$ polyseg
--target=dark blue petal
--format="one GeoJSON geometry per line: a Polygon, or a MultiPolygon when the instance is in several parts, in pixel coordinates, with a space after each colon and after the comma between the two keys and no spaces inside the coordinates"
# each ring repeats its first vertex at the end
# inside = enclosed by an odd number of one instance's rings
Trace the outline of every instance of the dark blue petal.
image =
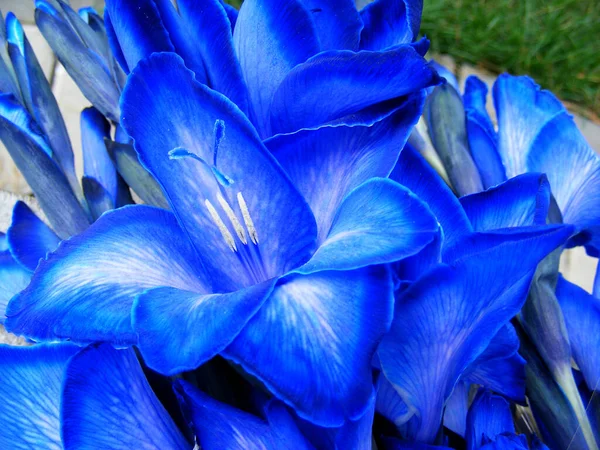
{"type": "Polygon", "coordinates": [[[372,266],[367,268],[348,272],[340,271],[322,272],[306,276],[291,276],[281,281],[269,299],[223,355],[242,365],[246,371],[258,377],[278,397],[294,408],[300,416],[322,426],[341,426],[346,419],[358,419],[365,413],[374,394],[371,370],[371,360],[377,344],[387,329],[391,318],[393,302],[389,272],[384,267],[372,266]]]}
{"type": "Polygon", "coordinates": [[[414,414],[415,410],[409,407],[387,379],[384,374],[380,374],[378,381],[378,386],[376,402],[376,411],[398,427],[407,422],[414,414]]]}
{"type": "Polygon", "coordinates": [[[18,201],[14,206],[12,218],[12,222],[7,232],[7,237],[11,252],[17,261],[25,267],[33,272],[36,268],[40,260],[45,258],[48,253],[54,251],[60,242],[60,238],[40,219],[35,214],[24,202],[18,201]]]}
{"type": "MultiPolygon", "coordinates": [[[[527,171],[527,154],[534,140],[543,126],[557,114],[563,112],[564,108],[555,96],[548,91],[542,90],[528,77],[516,77],[505,74],[498,76],[493,88],[494,101],[498,119],[498,150],[509,178],[527,171]]],[[[534,171],[545,172],[539,170],[533,169],[534,171]]]]}
{"type": "Polygon", "coordinates": [[[510,179],[502,184],[479,193],[462,197],[460,201],[475,231],[489,231],[497,229],[545,224],[550,202],[550,186],[545,175],[536,173],[527,173],[510,179]]]}
{"type": "Polygon", "coordinates": [[[395,166],[398,156],[421,113],[423,98],[418,94],[413,100],[389,117],[371,126],[354,126],[325,127],[314,130],[304,130],[296,133],[276,136],[266,141],[265,145],[272,152],[310,206],[317,222],[319,243],[325,239],[339,206],[346,195],[368,179],[375,177],[387,177],[395,166]]]}
{"type": "Polygon", "coordinates": [[[105,212],[116,208],[114,200],[110,194],[102,185],[102,184],[93,177],[83,176],[82,179],[82,184],[83,192],[91,214],[94,220],[100,217],[105,212]]]}
{"type": "Polygon", "coordinates": [[[76,83],[86,98],[104,115],[111,120],[118,121],[119,115],[119,90],[113,79],[111,72],[104,62],[102,57],[91,50],[82,42],[71,26],[58,16],[51,13],[47,7],[42,7],[38,2],[35,14],[36,24],[66,70],[76,83]]]}
{"type": "Polygon", "coordinates": [[[480,448],[483,450],[529,450],[527,439],[524,435],[507,434],[498,436],[496,440],[487,444],[480,448]]]}
{"type": "Polygon", "coordinates": [[[407,145],[403,150],[396,166],[391,174],[390,178],[405,186],[427,204],[440,224],[444,234],[444,245],[450,245],[458,238],[471,232],[472,228],[468,218],[458,200],[444,181],[416,150],[407,145]]]}
{"type": "Polygon", "coordinates": [[[417,409],[419,421],[412,437],[422,442],[430,442],[435,438],[441,422],[444,403],[467,368],[484,351],[498,331],[518,312],[524,302],[534,272],[539,261],[568,237],[570,229],[540,231],[534,238],[506,242],[460,260],[449,266],[443,265],[427,273],[407,289],[400,297],[391,329],[380,345],[378,352],[384,374],[409,406],[417,409]],[[521,258],[513,258],[518,253],[521,258]]]}
{"type": "Polygon", "coordinates": [[[12,297],[28,286],[32,273],[16,261],[8,250],[5,250],[0,253],[0,323],[4,323],[7,306],[12,297]]]}
{"type": "Polygon", "coordinates": [[[233,291],[281,275],[305,262],[315,248],[316,224],[309,207],[260,140],[251,124],[238,108],[223,96],[197,83],[178,55],[163,53],[153,55],[139,64],[130,76],[122,98],[123,117],[122,124],[133,139],[141,161],[161,184],[173,210],[191,238],[207,269],[220,290],[233,291]]]}
{"type": "Polygon", "coordinates": [[[446,402],[444,410],[443,423],[444,427],[465,438],[466,426],[466,422],[469,405],[469,396],[470,384],[463,381],[456,384],[452,393],[446,402]]]}
{"type": "Polygon", "coordinates": [[[382,438],[385,445],[385,450],[451,450],[450,447],[431,445],[419,442],[409,441],[402,441],[398,439],[392,438],[382,438]]]}
{"type": "Polygon", "coordinates": [[[341,204],[334,218],[326,238],[320,245],[310,260],[296,271],[304,274],[324,270],[348,270],[378,264],[394,262],[416,254],[436,237],[439,227],[437,221],[427,206],[409,190],[392,180],[374,177],[349,193],[341,204]]]}
{"type": "Polygon", "coordinates": [[[248,90],[251,104],[250,112],[251,118],[261,136],[265,138],[272,135],[269,112],[274,94],[290,70],[320,51],[320,45],[314,22],[309,12],[303,5],[301,0],[253,0],[243,2],[234,31],[234,44],[248,90]]]}
{"type": "Polygon", "coordinates": [[[188,444],[169,415],[153,392],[132,349],[116,350],[107,344],[96,347],[88,347],[72,358],[66,370],[62,397],[61,414],[62,425],[61,430],[65,450],[70,450],[86,448],[123,450],[135,448],[152,448],[168,450],[190,450],[193,446],[188,444]]]}
{"type": "Polygon", "coordinates": [[[440,82],[439,76],[411,46],[405,45],[384,52],[362,51],[357,53],[349,51],[329,51],[321,53],[292,69],[275,93],[271,106],[270,114],[273,134],[293,132],[305,128],[317,128],[327,123],[334,123],[350,125],[361,124],[371,124],[385,117],[397,108],[398,99],[440,82]],[[323,102],[324,97],[330,101],[323,102]],[[372,109],[381,106],[380,110],[372,109]]]}
{"type": "Polygon", "coordinates": [[[109,12],[105,8],[104,15],[104,21],[106,29],[107,37],[112,54],[122,73],[128,73],[129,71],[128,65],[122,50],[117,36],[111,21],[109,12]]]}
{"type": "MultiPolygon", "coordinates": [[[[441,262],[442,257],[443,230],[439,228],[432,241],[416,254],[406,258],[393,264],[393,268],[397,283],[409,283],[416,280],[424,273],[434,267],[441,262]]],[[[402,288],[402,284],[395,286],[396,290],[402,288]]]]}
{"type": "Polygon", "coordinates": [[[67,179],[57,164],[51,158],[51,151],[44,142],[40,135],[36,124],[26,111],[9,95],[0,95],[0,138],[39,201],[41,206],[57,234],[63,238],[80,232],[87,228],[89,221],[87,215],[72,190],[67,179]]]}
{"type": "Polygon", "coordinates": [[[469,76],[466,81],[463,99],[465,110],[468,114],[472,114],[476,116],[485,130],[491,137],[495,138],[495,132],[493,124],[487,112],[486,106],[488,90],[487,85],[476,76],[469,76]]]}
{"type": "Polygon", "coordinates": [[[237,21],[239,11],[234,7],[223,0],[219,0],[226,12],[229,20],[232,32],[233,32],[234,29],[237,21]]]}
{"type": "Polygon", "coordinates": [[[376,0],[365,7],[360,14],[365,26],[361,35],[361,49],[374,50],[382,50],[396,45],[409,43],[417,38],[419,31],[423,6],[423,0],[376,0]]]}
{"type": "Polygon", "coordinates": [[[490,391],[480,388],[469,410],[467,417],[467,427],[466,432],[467,450],[476,450],[491,441],[495,441],[497,436],[503,433],[514,433],[515,430],[509,403],[501,397],[493,394],[490,391]]]}
{"type": "Polygon", "coordinates": [[[347,420],[342,427],[339,428],[336,435],[335,444],[337,449],[372,450],[373,423],[375,411],[375,399],[373,398],[369,407],[360,419],[354,420],[347,420]]]}
{"type": "Polygon", "coordinates": [[[166,286],[206,293],[199,266],[195,258],[194,250],[171,213],[160,209],[144,206],[129,206],[105,214],[82,234],[62,242],[56,251],[40,264],[27,290],[13,299],[9,305],[6,327],[16,334],[23,334],[35,340],[69,339],[79,343],[106,341],[131,345],[137,340],[131,326],[130,315],[134,297],[149,288],[166,286]]]}
{"type": "Polygon", "coordinates": [[[545,173],[548,177],[553,194],[561,210],[564,223],[574,224],[582,234],[581,239],[576,243],[584,243],[588,245],[588,251],[595,256],[600,255],[600,209],[599,205],[600,195],[600,158],[589,145],[576,126],[571,116],[566,112],[558,115],[548,121],[538,134],[531,145],[531,149],[527,157],[527,170],[545,173]]]}
{"type": "Polygon", "coordinates": [[[138,346],[147,365],[162,374],[171,375],[194,369],[215,356],[229,345],[269,296],[276,280],[272,280],[228,294],[201,294],[168,287],[150,289],[139,296],[135,301],[132,319],[133,327],[138,336],[138,346]]]}
{"type": "Polygon", "coordinates": [[[13,95],[21,102],[23,102],[16,74],[12,65],[8,49],[6,30],[6,26],[3,15],[0,10],[0,92],[13,95]]]}
{"type": "Polygon", "coordinates": [[[1,400],[0,405],[0,447],[4,449],[25,450],[36,449],[63,450],[60,431],[60,400],[64,369],[69,359],[77,350],[77,346],[66,344],[38,345],[28,347],[0,346],[0,369],[2,373],[0,387],[1,400]]]}
{"type": "Polygon", "coordinates": [[[583,374],[587,385],[590,390],[597,390],[600,380],[600,355],[597,349],[600,342],[600,300],[596,297],[589,294],[584,290],[560,277],[557,284],[556,295],[562,309],[569,337],[573,357],[583,374]]]}
{"type": "MultiPolygon", "coordinates": [[[[106,0],[106,8],[110,22],[111,31],[116,37],[123,56],[127,65],[122,67],[127,74],[136,67],[139,61],[155,52],[171,52],[175,50],[160,15],[158,8],[153,0],[106,0]]],[[[116,43],[112,43],[113,50],[116,43]]]]}
{"type": "Polygon", "coordinates": [[[458,91],[460,91],[459,85],[455,75],[443,65],[432,59],[429,63],[438,73],[442,77],[453,87],[458,91]]]}
{"type": "Polygon", "coordinates": [[[310,13],[315,24],[316,32],[320,43],[321,51],[346,49],[356,51],[358,50],[363,23],[355,5],[354,0],[301,0],[301,2],[310,13]]]}

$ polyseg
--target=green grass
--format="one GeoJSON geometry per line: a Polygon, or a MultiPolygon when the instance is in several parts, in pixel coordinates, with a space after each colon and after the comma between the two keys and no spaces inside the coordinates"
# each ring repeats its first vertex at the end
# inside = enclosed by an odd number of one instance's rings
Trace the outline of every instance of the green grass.
{"type": "Polygon", "coordinates": [[[543,87],[551,90],[563,100],[586,108],[596,115],[600,115],[600,0],[425,0],[421,31],[431,39],[432,51],[452,55],[456,61],[478,65],[497,73],[507,71],[513,74],[529,74],[543,87]]]}

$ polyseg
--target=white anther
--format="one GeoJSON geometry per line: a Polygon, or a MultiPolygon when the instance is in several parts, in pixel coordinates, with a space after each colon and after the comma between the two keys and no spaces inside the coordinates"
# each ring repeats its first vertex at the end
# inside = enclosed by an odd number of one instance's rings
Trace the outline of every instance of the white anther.
{"type": "Polygon", "coordinates": [[[217,199],[222,208],[226,214],[230,221],[233,226],[236,233],[244,245],[247,245],[247,241],[246,236],[244,230],[242,226],[228,202],[219,194],[217,194],[217,199]]]}
{"type": "Polygon", "coordinates": [[[207,198],[204,202],[214,222],[217,226],[227,244],[232,251],[236,252],[237,250],[234,239],[232,235],[227,227],[220,217],[218,213],[214,207],[207,198]]]}
{"type": "Polygon", "coordinates": [[[256,245],[258,245],[259,241],[257,233],[246,203],[244,198],[241,192],[238,192],[237,197],[238,203],[242,212],[243,218],[249,235],[252,241],[256,245]]]}

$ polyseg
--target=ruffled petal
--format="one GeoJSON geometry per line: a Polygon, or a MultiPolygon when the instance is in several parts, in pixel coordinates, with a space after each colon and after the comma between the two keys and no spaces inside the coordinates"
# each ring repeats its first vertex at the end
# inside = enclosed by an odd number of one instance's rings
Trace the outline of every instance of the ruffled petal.
{"type": "Polygon", "coordinates": [[[18,201],[14,206],[12,218],[12,222],[7,232],[7,237],[11,253],[18,262],[26,268],[33,272],[36,268],[40,260],[45,258],[47,254],[55,250],[61,240],[24,202],[18,201]]]}
{"type": "Polygon", "coordinates": [[[117,350],[108,345],[103,345],[96,347],[88,347],[73,357],[69,363],[65,373],[61,410],[61,431],[65,450],[73,450],[82,448],[123,450],[135,448],[152,448],[168,450],[191,450],[193,446],[187,442],[169,415],[153,392],[132,349],[117,350]]]}
{"type": "Polygon", "coordinates": [[[485,444],[495,441],[497,436],[504,433],[514,433],[515,430],[509,403],[501,397],[493,394],[489,391],[484,389],[480,389],[477,394],[469,410],[467,417],[467,428],[466,432],[467,450],[475,450],[480,448],[485,444]]]}
{"type": "Polygon", "coordinates": [[[356,8],[354,0],[301,0],[301,2],[307,10],[311,13],[313,21],[315,25],[317,36],[320,43],[321,51],[332,50],[341,50],[346,49],[356,51],[358,50],[361,33],[363,26],[363,22],[356,8]]]}
{"type": "Polygon", "coordinates": [[[427,204],[440,224],[444,234],[444,245],[450,245],[457,239],[472,232],[472,226],[457,198],[444,181],[416,150],[408,144],[403,150],[397,164],[390,176],[391,179],[407,187],[418,197],[427,204]]]}
{"type": "Polygon", "coordinates": [[[347,194],[364,182],[374,177],[387,177],[395,165],[399,154],[422,111],[423,95],[418,95],[399,110],[389,117],[371,126],[354,126],[325,127],[315,130],[304,130],[297,133],[276,136],[264,142],[282,166],[313,211],[318,227],[318,243],[324,242],[335,215],[342,201],[347,194]]]}
{"type": "Polygon", "coordinates": [[[149,289],[135,300],[132,321],[134,330],[138,336],[138,346],[147,365],[151,368],[165,375],[171,375],[195,369],[219,353],[228,346],[270,295],[276,280],[272,280],[228,294],[200,294],[169,287],[149,289]]]}
{"type": "Polygon", "coordinates": [[[179,57],[173,54],[162,53],[153,55],[139,64],[129,77],[122,99],[123,118],[122,125],[133,139],[141,161],[161,184],[175,213],[192,240],[218,291],[233,291],[283,274],[306,261],[315,248],[316,224],[309,207],[257,136],[255,130],[239,109],[223,96],[196,82],[179,57]]]}
{"type": "MultiPolygon", "coordinates": [[[[555,96],[548,91],[542,90],[529,77],[518,77],[502,74],[497,79],[493,88],[494,102],[498,119],[498,150],[506,170],[506,175],[510,178],[527,171],[527,155],[534,140],[543,126],[557,114],[563,112],[564,108],[555,96]]],[[[539,170],[534,171],[544,172],[539,170]]]]}
{"type": "Polygon", "coordinates": [[[322,426],[341,426],[346,419],[357,419],[364,414],[374,393],[371,370],[371,360],[377,344],[387,329],[391,317],[393,304],[391,280],[387,269],[379,265],[348,272],[341,271],[321,272],[307,276],[293,275],[281,281],[269,299],[229,347],[224,351],[224,356],[242,365],[246,371],[258,377],[275,395],[294,408],[299,416],[322,426]]]}
{"type": "Polygon", "coordinates": [[[556,289],[556,295],[562,309],[572,351],[573,357],[583,374],[587,385],[590,390],[596,390],[600,382],[600,356],[597,350],[600,343],[600,300],[596,297],[589,294],[581,288],[560,277],[556,289]]]}
{"type": "Polygon", "coordinates": [[[207,292],[202,272],[191,245],[172,214],[160,209],[144,206],[129,206],[105,214],[82,234],[62,242],[56,251],[40,264],[28,288],[12,300],[8,309],[6,327],[15,334],[23,334],[35,340],[69,339],[79,343],[106,341],[118,344],[133,344],[138,340],[132,329],[130,316],[134,297],[149,288],[167,286],[200,292],[207,292]]]}
{"type": "Polygon", "coordinates": [[[497,229],[537,225],[545,225],[548,213],[551,195],[549,182],[545,175],[536,173],[527,173],[510,179],[502,184],[479,193],[462,197],[460,201],[475,231],[489,231],[497,229]]]}
{"type": "Polygon", "coordinates": [[[450,266],[442,265],[424,275],[401,294],[390,331],[380,344],[378,352],[383,372],[406,403],[417,409],[418,422],[411,436],[419,441],[430,442],[435,438],[441,422],[444,403],[467,368],[484,351],[498,331],[519,311],[524,301],[537,264],[569,236],[569,228],[540,230],[534,238],[506,242],[457,261],[450,266]],[[514,254],[520,254],[521,258],[514,258],[514,254]],[[437,368],[432,369],[432,360],[437,368]]]}
{"type": "Polygon", "coordinates": [[[349,51],[329,51],[320,53],[291,70],[279,87],[273,98],[270,113],[273,134],[293,132],[305,128],[318,128],[324,124],[343,124],[350,125],[375,123],[397,109],[403,97],[417,92],[422,89],[439,83],[440,79],[437,74],[416,51],[411,45],[404,45],[384,52],[362,51],[356,53],[349,51]],[[323,98],[328,98],[329,102],[323,102],[323,98]]]}
{"type": "Polygon", "coordinates": [[[0,323],[4,323],[6,310],[10,299],[28,286],[31,276],[31,272],[25,268],[16,261],[8,250],[5,250],[0,253],[0,323]]]}
{"type": "Polygon", "coordinates": [[[349,270],[376,264],[391,263],[416,254],[436,237],[439,227],[437,221],[427,206],[408,189],[389,179],[375,178],[366,182],[348,194],[340,206],[330,228],[327,236],[310,260],[295,271],[304,274],[325,270],[349,270]]]}
{"type": "Polygon", "coordinates": [[[423,6],[423,0],[376,0],[366,6],[360,14],[365,26],[361,34],[361,49],[372,50],[382,50],[397,45],[410,43],[417,38],[419,31],[423,6]]]}
{"type": "Polygon", "coordinates": [[[279,86],[291,69],[319,52],[321,48],[313,19],[301,0],[252,0],[243,2],[233,34],[234,45],[248,90],[250,102],[250,116],[262,138],[272,136],[269,112],[273,97],[279,86]]]}

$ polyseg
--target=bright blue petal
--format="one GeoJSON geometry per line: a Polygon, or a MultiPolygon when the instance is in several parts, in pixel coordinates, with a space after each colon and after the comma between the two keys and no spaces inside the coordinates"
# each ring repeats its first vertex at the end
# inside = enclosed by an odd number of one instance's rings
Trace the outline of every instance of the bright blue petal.
{"type": "Polygon", "coordinates": [[[272,280],[228,294],[201,294],[168,287],[151,289],[140,295],[135,302],[132,320],[134,329],[138,336],[138,346],[147,365],[162,374],[170,375],[194,369],[215,356],[229,345],[269,296],[276,280],[272,280]]]}
{"type": "Polygon", "coordinates": [[[186,442],[183,436],[153,392],[132,349],[116,350],[107,344],[96,347],[88,347],[73,357],[66,368],[61,408],[62,434],[65,450],[86,449],[106,449],[123,450],[135,448],[152,448],[168,450],[190,450],[193,446],[186,442]]]}
{"type": "Polygon", "coordinates": [[[427,206],[408,189],[389,179],[375,178],[366,182],[348,194],[340,206],[334,218],[326,238],[309,261],[296,271],[304,274],[324,270],[354,269],[371,265],[394,262],[416,254],[435,238],[439,228],[437,221],[427,206]]]}
{"type": "Polygon", "coordinates": [[[396,278],[395,281],[400,284],[394,287],[396,290],[401,289],[404,283],[409,283],[416,280],[424,273],[434,267],[442,261],[442,254],[443,232],[439,227],[437,232],[434,236],[433,240],[417,253],[393,264],[393,270],[396,278]]]}
{"type": "Polygon", "coordinates": [[[569,337],[573,357],[583,374],[587,385],[590,390],[596,390],[600,382],[600,355],[597,349],[600,343],[600,300],[596,297],[589,294],[584,290],[560,277],[556,289],[556,295],[562,309],[569,337]]]}
{"type": "Polygon", "coordinates": [[[550,186],[545,174],[529,173],[512,178],[502,184],[479,193],[462,197],[460,201],[475,231],[489,231],[497,229],[545,224],[550,202],[550,186]]]}
{"type": "Polygon", "coordinates": [[[0,447],[4,449],[25,450],[36,449],[63,450],[60,431],[60,398],[64,370],[68,360],[77,350],[76,346],[69,344],[53,344],[51,345],[37,345],[29,347],[0,346],[0,366],[1,373],[0,394],[2,398],[0,405],[0,447]]]}
{"type": "Polygon", "coordinates": [[[403,97],[415,93],[424,88],[439,83],[439,76],[411,46],[405,45],[384,52],[362,51],[357,53],[349,51],[329,51],[321,53],[292,69],[275,93],[270,109],[271,123],[273,134],[288,133],[305,128],[317,128],[327,123],[352,125],[361,124],[371,124],[387,116],[399,106],[403,97]],[[324,97],[330,100],[323,102],[324,97]]]}
{"type": "Polygon", "coordinates": [[[128,73],[129,71],[128,65],[122,50],[117,36],[111,21],[109,12],[105,8],[104,15],[104,21],[106,29],[107,37],[109,44],[111,52],[116,62],[119,66],[120,70],[124,73],[128,73]]]}
{"type": "Polygon", "coordinates": [[[16,261],[8,250],[5,250],[0,253],[0,323],[4,323],[7,306],[12,297],[27,287],[31,277],[31,272],[25,268],[16,261]]]}
{"type": "Polygon", "coordinates": [[[343,426],[339,428],[336,435],[335,444],[337,449],[370,450],[372,449],[373,424],[375,411],[375,400],[373,398],[369,407],[362,417],[357,420],[347,420],[343,426]]]}
{"type": "Polygon", "coordinates": [[[269,112],[274,94],[290,70],[320,51],[320,45],[312,17],[300,0],[253,0],[242,3],[234,32],[234,45],[248,90],[251,104],[250,115],[260,135],[264,138],[272,136],[269,112]]]}
{"type": "Polygon", "coordinates": [[[430,60],[429,63],[437,71],[439,75],[445,79],[447,83],[449,83],[452,87],[458,91],[460,91],[459,85],[455,75],[443,65],[439,63],[434,60],[430,60]]]}
{"type": "Polygon", "coordinates": [[[25,267],[33,272],[36,268],[40,260],[45,258],[48,253],[54,251],[60,242],[60,238],[40,219],[36,215],[24,202],[18,201],[14,206],[12,218],[12,222],[7,232],[7,237],[11,252],[17,261],[25,267]]]}
{"type": "Polygon", "coordinates": [[[62,242],[56,251],[40,264],[28,289],[13,299],[8,308],[6,328],[17,334],[23,334],[35,340],[69,339],[79,343],[106,341],[131,345],[137,340],[131,326],[130,314],[134,298],[148,288],[166,286],[206,293],[202,278],[201,268],[196,259],[194,250],[172,214],[160,209],[144,206],[129,206],[105,214],[82,234],[62,242]]]}
{"type": "Polygon", "coordinates": [[[104,115],[111,120],[117,121],[120,115],[118,102],[120,93],[107,66],[101,55],[94,52],[85,45],[71,26],[56,14],[52,14],[47,7],[42,8],[39,3],[35,13],[36,23],[42,33],[62,64],[81,90],[85,97],[104,115]]]}
{"type": "Polygon", "coordinates": [[[429,206],[444,232],[444,245],[450,245],[458,238],[471,232],[472,227],[459,201],[444,181],[416,150],[408,145],[403,149],[396,166],[390,176],[391,179],[405,186],[429,206]]]}
{"type": "Polygon", "coordinates": [[[455,433],[465,438],[466,426],[466,422],[469,405],[469,396],[470,384],[460,381],[454,388],[452,393],[445,404],[443,419],[443,426],[455,433]]]}
{"type": "Polygon", "coordinates": [[[266,141],[265,145],[274,155],[308,203],[316,219],[318,228],[318,242],[321,243],[326,237],[338,208],[346,195],[361,184],[373,177],[387,177],[395,165],[399,155],[413,127],[421,114],[423,98],[420,94],[391,116],[371,126],[339,127],[325,127],[315,130],[304,130],[297,133],[276,136],[266,141]]]}
{"type": "Polygon", "coordinates": [[[279,276],[305,262],[313,251],[316,234],[316,225],[310,209],[271,155],[262,144],[253,127],[239,109],[224,97],[196,82],[191,71],[187,70],[178,56],[164,53],[154,55],[140,63],[130,76],[122,98],[123,117],[122,124],[133,139],[141,161],[160,182],[173,210],[192,240],[207,269],[221,290],[231,291],[279,276]],[[225,238],[224,226],[229,228],[230,237],[225,238]],[[180,158],[176,154],[193,156],[180,158]],[[229,185],[224,185],[224,180],[230,180],[229,185]],[[248,225],[250,218],[254,226],[248,225]]]}
{"type": "Polygon", "coordinates": [[[514,433],[515,430],[509,403],[501,397],[493,394],[490,391],[480,388],[469,410],[467,417],[467,428],[466,432],[467,450],[476,450],[491,441],[495,441],[497,436],[503,433],[514,433]]]}
{"type": "Polygon", "coordinates": [[[354,0],[301,0],[301,2],[310,13],[315,24],[316,31],[320,46],[321,51],[346,49],[356,51],[358,50],[363,23],[355,5],[354,0]]]}
{"type": "Polygon", "coordinates": [[[278,397],[294,408],[301,417],[323,426],[341,426],[346,419],[358,419],[365,412],[374,393],[371,370],[371,360],[377,344],[387,329],[391,317],[393,302],[389,272],[383,267],[373,266],[350,272],[339,271],[321,272],[306,276],[295,275],[282,280],[269,299],[236,339],[224,352],[224,356],[242,365],[246,371],[258,377],[278,397]]]}
{"type": "Polygon", "coordinates": [[[419,31],[423,6],[423,0],[376,0],[365,7],[360,14],[365,25],[361,35],[361,49],[372,50],[382,50],[397,45],[410,43],[417,38],[419,31]]]}
{"type": "Polygon", "coordinates": [[[51,151],[45,144],[34,121],[24,109],[16,102],[12,96],[0,95],[0,138],[8,150],[13,160],[27,181],[54,229],[63,238],[83,231],[89,224],[89,220],[81,205],[72,190],[67,179],[60,168],[50,157],[51,151]]]}
{"type": "MultiPolygon", "coordinates": [[[[498,76],[493,88],[494,102],[498,119],[498,150],[509,178],[527,171],[527,154],[534,140],[543,126],[557,114],[563,112],[564,108],[555,96],[548,91],[542,90],[528,77],[516,77],[505,74],[498,76]]],[[[533,171],[545,172],[539,170],[533,171]]]]}
{"type": "Polygon", "coordinates": [[[565,112],[556,116],[545,125],[534,140],[527,158],[527,171],[543,172],[547,175],[554,196],[562,213],[564,223],[574,224],[582,234],[578,243],[588,244],[588,251],[597,256],[600,254],[600,209],[599,205],[600,197],[600,158],[589,145],[576,126],[572,117],[565,112]]]}
{"type": "Polygon", "coordinates": [[[376,402],[376,411],[391,422],[398,427],[407,422],[414,414],[415,410],[409,407],[387,379],[383,373],[379,376],[378,383],[378,388],[376,402]]]}
{"type": "Polygon", "coordinates": [[[380,345],[378,352],[383,372],[408,405],[417,409],[419,421],[412,437],[419,441],[430,442],[435,438],[442,418],[443,406],[455,385],[472,362],[483,353],[494,336],[520,309],[524,301],[537,264],[542,259],[568,237],[570,229],[541,231],[533,238],[506,242],[457,261],[450,266],[443,265],[429,272],[404,291],[399,299],[391,329],[380,345]],[[514,258],[514,254],[520,254],[521,258],[514,258]]]}

